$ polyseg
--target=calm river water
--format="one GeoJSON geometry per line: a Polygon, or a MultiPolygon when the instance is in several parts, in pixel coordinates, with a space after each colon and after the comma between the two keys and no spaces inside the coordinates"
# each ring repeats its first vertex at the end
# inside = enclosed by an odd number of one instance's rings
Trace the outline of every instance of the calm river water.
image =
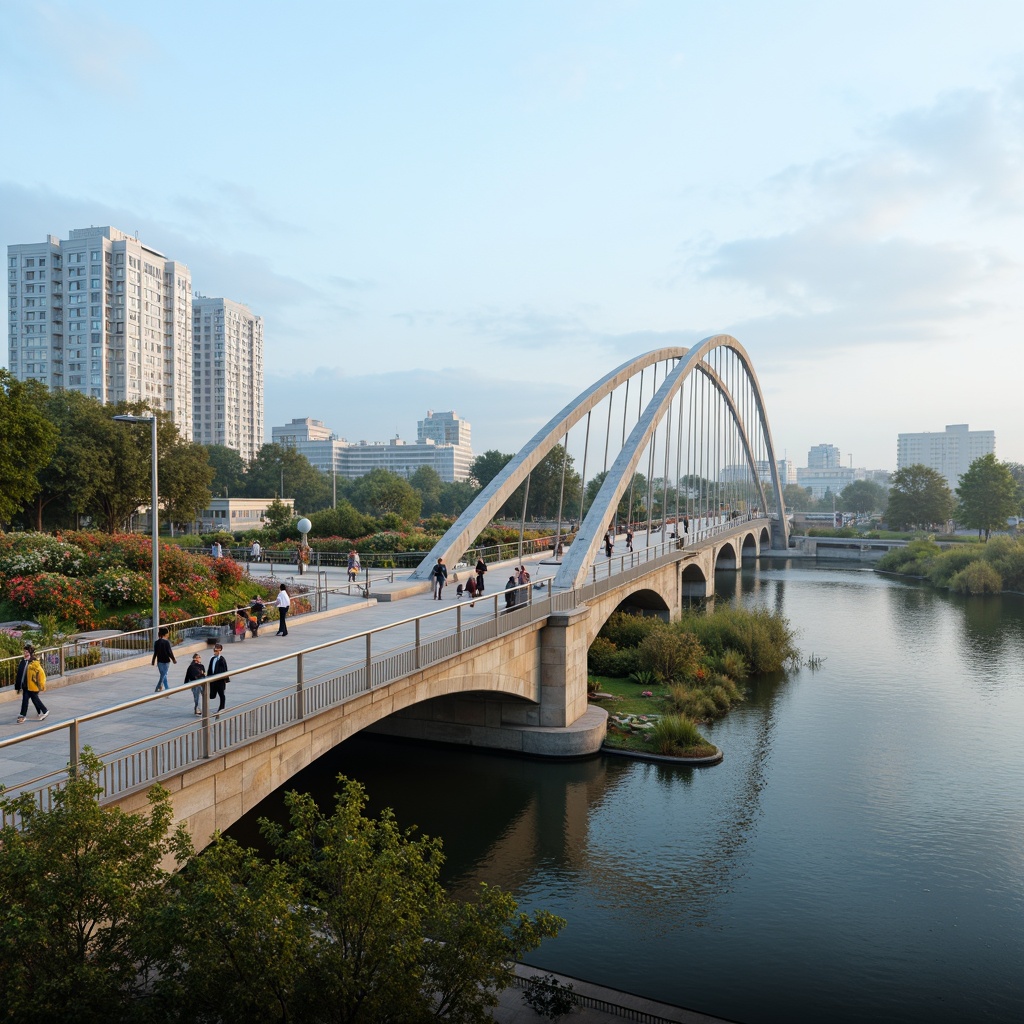
{"type": "MultiPolygon", "coordinates": [[[[570,923],[529,959],[540,966],[740,1021],[1024,1021],[1024,598],[961,599],[858,569],[779,564],[718,578],[719,597],[779,609],[797,630],[801,651],[824,659],[817,672],[806,668],[755,686],[747,703],[705,732],[726,752],[721,766],[700,770],[658,766],[605,756],[568,765],[356,738],[295,781],[328,803],[338,771],[365,782],[374,808],[393,806],[401,822],[443,837],[448,858],[446,883],[461,896],[485,880],[514,890],[524,909],[548,908],[570,923]]],[[[251,841],[252,819],[241,822],[234,834],[251,841]]],[[[280,813],[277,795],[260,808],[265,815],[280,813]]]]}

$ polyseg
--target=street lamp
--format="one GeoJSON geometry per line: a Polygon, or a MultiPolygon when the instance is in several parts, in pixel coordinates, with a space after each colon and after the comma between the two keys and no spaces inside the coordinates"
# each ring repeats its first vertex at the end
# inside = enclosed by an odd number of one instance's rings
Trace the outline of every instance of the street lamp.
{"type": "Polygon", "coordinates": [[[113,416],[114,421],[136,424],[150,423],[152,432],[151,512],[152,542],[152,625],[154,643],[159,637],[159,554],[158,535],[159,529],[158,496],[157,435],[157,417],[122,414],[113,416]]]}

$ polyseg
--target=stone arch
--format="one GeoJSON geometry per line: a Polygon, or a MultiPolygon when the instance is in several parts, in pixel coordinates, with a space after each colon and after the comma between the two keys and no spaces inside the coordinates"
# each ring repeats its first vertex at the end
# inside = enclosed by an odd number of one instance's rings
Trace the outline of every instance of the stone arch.
{"type": "Polygon", "coordinates": [[[688,600],[697,599],[703,599],[709,596],[709,580],[699,564],[695,562],[689,562],[683,565],[680,577],[680,596],[688,600]]]}
{"type": "Polygon", "coordinates": [[[671,606],[656,589],[645,587],[636,590],[624,597],[615,610],[632,614],[649,615],[655,615],[665,621],[669,621],[671,616],[671,606]]]}
{"type": "Polygon", "coordinates": [[[752,532],[746,534],[743,538],[741,550],[741,559],[745,561],[757,557],[759,550],[758,540],[756,534],[752,532]]]}
{"type": "Polygon", "coordinates": [[[714,572],[734,570],[738,568],[740,561],[736,546],[733,541],[729,540],[716,547],[714,558],[714,572]]]}

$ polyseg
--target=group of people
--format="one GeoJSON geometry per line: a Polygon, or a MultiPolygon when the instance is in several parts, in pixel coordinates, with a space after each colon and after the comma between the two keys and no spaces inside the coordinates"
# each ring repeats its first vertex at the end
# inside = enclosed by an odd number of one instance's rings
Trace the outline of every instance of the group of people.
{"type": "MultiPolygon", "coordinates": [[[[194,685],[200,680],[210,676],[210,700],[218,699],[217,715],[225,709],[226,684],[230,681],[222,644],[216,642],[208,667],[204,668],[201,653],[195,651],[186,670],[184,684],[193,684],[191,690],[194,700],[194,713],[200,716],[203,685],[194,685]]],[[[177,664],[167,627],[160,627],[150,663],[158,668],[158,679],[154,692],[169,690],[168,672],[171,664],[177,664]]],[[[255,638],[263,619],[265,605],[257,596],[251,604],[249,611],[237,609],[238,622],[236,628],[240,628],[243,636],[247,628],[255,638]]],[[[281,583],[275,604],[278,610],[278,636],[288,636],[287,616],[291,601],[286,585],[281,583]]],[[[25,691],[20,722],[24,721],[28,700],[32,699],[42,720],[48,713],[37,697],[35,686],[25,691]]],[[[45,689],[45,673],[42,680],[45,689]]]]}
{"type": "MultiPolygon", "coordinates": [[[[482,557],[477,560],[474,572],[470,576],[465,585],[460,584],[457,588],[457,597],[461,598],[464,594],[473,599],[484,594],[484,576],[489,569],[482,557]]],[[[434,600],[443,600],[443,591],[448,581],[448,569],[442,556],[438,558],[431,571],[432,594],[434,600]]]]}
{"type": "Polygon", "coordinates": [[[507,582],[505,588],[506,611],[510,610],[520,604],[525,604],[528,600],[528,591],[524,588],[530,583],[531,575],[523,564],[514,569],[507,582]]]}

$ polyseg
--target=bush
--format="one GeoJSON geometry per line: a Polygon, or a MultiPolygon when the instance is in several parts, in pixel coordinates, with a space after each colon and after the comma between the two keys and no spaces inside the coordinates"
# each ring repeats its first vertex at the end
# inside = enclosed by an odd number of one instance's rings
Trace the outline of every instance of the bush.
{"type": "Polygon", "coordinates": [[[664,625],[661,619],[651,616],[644,616],[615,612],[604,625],[600,631],[599,635],[610,640],[619,648],[629,648],[638,647],[651,632],[664,625]]]}
{"type": "Polygon", "coordinates": [[[659,677],[667,681],[694,677],[704,655],[704,650],[696,636],[659,623],[659,628],[653,631],[644,639],[639,648],[639,662],[641,667],[657,673],[659,677]]]}
{"type": "Polygon", "coordinates": [[[951,578],[949,585],[951,590],[956,593],[974,595],[1001,593],[1002,588],[1002,578],[998,571],[988,561],[979,560],[974,562],[951,578]]]}
{"type": "Polygon", "coordinates": [[[92,590],[97,600],[111,607],[117,607],[128,604],[142,604],[151,598],[151,575],[122,568],[110,567],[97,574],[92,580],[92,590]]]}
{"type": "Polygon", "coordinates": [[[672,756],[682,756],[695,750],[709,745],[705,738],[701,735],[695,723],[684,715],[668,715],[659,719],[651,733],[654,748],[661,754],[672,756]]]}
{"type": "Polygon", "coordinates": [[[751,673],[762,674],[780,671],[789,662],[798,659],[799,651],[795,644],[795,635],[786,618],[766,608],[745,609],[728,608],[715,611],[710,615],[688,612],[673,628],[694,633],[706,651],[714,655],[724,656],[726,650],[733,650],[742,656],[751,673]]]}
{"type": "Polygon", "coordinates": [[[942,552],[933,539],[919,538],[911,541],[903,548],[891,550],[878,561],[877,568],[883,571],[909,575],[922,576],[926,575],[931,561],[942,552]]]}
{"type": "Polygon", "coordinates": [[[965,568],[971,563],[982,556],[982,552],[972,548],[959,548],[943,551],[935,557],[927,574],[929,580],[935,587],[947,587],[954,576],[965,568]]]}

